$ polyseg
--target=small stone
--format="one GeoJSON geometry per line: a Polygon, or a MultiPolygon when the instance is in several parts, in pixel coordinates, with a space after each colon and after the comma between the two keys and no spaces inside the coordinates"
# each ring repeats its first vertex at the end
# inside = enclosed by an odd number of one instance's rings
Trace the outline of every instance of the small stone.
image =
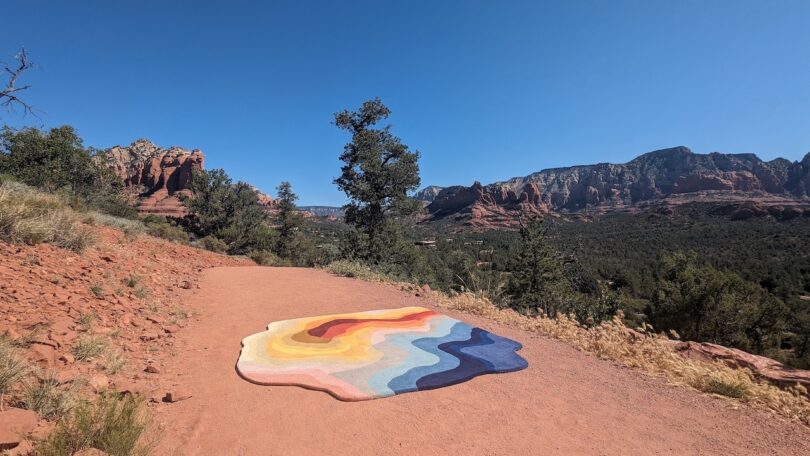
{"type": "Polygon", "coordinates": [[[185,289],[190,289],[192,286],[190,282],[188,281],[182,281],[180,285],[180,288],[185,289]]]}
{"type": "Polygon", "coordinates": [[[27,357],[42,368],[47,369],[52,368],[56,360],[56,351],[53,346],[34,343],[27,351],[27,357]]]}
{"type": "Polygon", "coordinates": [[[190,393],[183,391],[173,391],[171,392],[167,392],[163,398],[163,402],[173,403],[188,399],[192,397],[190,393]]]}
{"type": "Polygon", "coordinates": [[[72,372],[68,371],[62,371],[54,374],[54,379],[57,383],[57,384],[61,385],[75,381],[75,376],[72,372]]]}
{"type": "Polygon", "coordinates": [[[59,360],[65,363],[66,364],[73,364],[75,361],[75,356],[70,353],[65,353],[61,355],[60,354],[59,360]]]}
{"type": "Polygon", "coordinates": [[[99,392],[105,390],[109,385],[109,379],[103,375],[99,374],[91,377],[89,381],[89,385],[93,388],[94,391],[99,392]]]}
{"type": "Polygon", "coordinates": [[[160,371],[156,366],[152,365],[147,365],[143,372],[155,374],[160,373],[160,371]]]}
{"type": "Polygon", "coordinates": [[[7,451],[6,456],[28,456],[34,453],[34,448],[29,440],[22,440],[17,446],[12,449],[7,451]]]}
{"type": "Polygon", "coordinates": [[[37,427],[38,417],[35,411],[11,408],[0,413],[0,450],[4,450],[13,449],[19,446],[23,440],[23,436],[28,434],[37,427]]]}

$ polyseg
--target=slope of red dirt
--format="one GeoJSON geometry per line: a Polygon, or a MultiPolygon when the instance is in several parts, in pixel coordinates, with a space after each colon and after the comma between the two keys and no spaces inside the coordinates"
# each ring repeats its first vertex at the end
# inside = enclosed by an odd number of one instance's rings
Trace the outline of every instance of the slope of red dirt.
{"type": "MultiPolygon", "coordinates": [[[[172,351],[176,334],[186,323],[187,311],[184,306],[184,295],[197,285],[199,273],[209,267],[252,263],[169,242],[146,235],[127,236],[118,230],[102,226],[93,227],[99,240],[82,254],[48,245],[13,245],[0,241],[0,331],[21,346],[24,356],[39,369],[41,376],[56,373],[60,381],[89,380],[89,386],[96,389],[111,388],[128,391],[140,391],[151,397],[161,394],[161,375],[143,372],[158,355],[172,351]],[[91,333],[109,344],[106,354],[118,353],[126,364],[113,371],[105,366],[104,356],[88,361],[77,361],[71,349],[78,338],[91,333]]],[[[13,394],[6,396],[6,405],[14,406],[18,397],[13,394]]]]}

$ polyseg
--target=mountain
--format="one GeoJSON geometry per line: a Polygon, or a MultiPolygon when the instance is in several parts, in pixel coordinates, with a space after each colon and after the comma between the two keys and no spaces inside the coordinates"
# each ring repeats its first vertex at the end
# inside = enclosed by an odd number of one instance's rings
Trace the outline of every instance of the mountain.
{"type": "Polygon", "coordinates": [[[751,154],[697,154],[682,146],[646,153],[625,164],[604,163],[543,170],[529,175],[487,185],[476,182],[471,186],[455,186],[441,189],[427,208],[432,220],[448,217],[473,226],[513,226],[520,215],[556,213],[596,213],[617,210],[631,211],[653,204],[676,205],[694,201],[725,203],[753,202],[768,207],[810,207],[810,153],[802,161],[793,162],[780,158],[766,162],[751,154]]]}
{"type": "Polygon", "coordinates": [[[140,213],[167,216],[181,216],[185,214],[185,209],[178,198],[180,194],[190,195],[190,183],[193,170],[202,170],[204,166],[204,154],[199,150],[190,151],[183,148],[174,146],[167,149],[161,148],[146,139],[140,139],[127,146],[116,146],[102,152],[94,157],[97,163],[109,167],[122,181],[127,190],[131,194],[140,213]]]}
{"type": "Polygon", "coordinates": [[[443,189],[443,187],[435,186],[432,185],[419,190],[412,198],[423,202],[426,204],[432,203],[439,194],[443,189]]]}
{"type": "Polygon", "coordinates": [[[338,218],[339,219],[344,217],[344,211],[342,207],[324,206],[298,206],[298,210],[304,212],[308,212],[314,216],[317,217],[338,218]]]}

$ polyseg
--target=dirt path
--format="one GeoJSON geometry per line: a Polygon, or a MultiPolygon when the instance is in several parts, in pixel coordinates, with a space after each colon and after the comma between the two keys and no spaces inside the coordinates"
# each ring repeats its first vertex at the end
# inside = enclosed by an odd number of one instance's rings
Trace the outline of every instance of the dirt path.
{"type": "Polygon", "coordinates": [[[751,410],[734,410],[728,402],[679,388],[577,351],[559,342],[462,314],[451,315],[525,344],[520,354],[528,360],[530,368],[516,373],[483,376],[456,386],[363,402],[341,402],[324,393],[295,387],[256,386],[241,379],[234,369],[242,337],[264,330],[269,321],[315,315],[417,305],[431,307],[430,303],[388,286],[335,277],[318,270],[288,268],[237,267],[206,270],[199,290],[184,304],[199,316],[179,337],[176,355],[164,368],[164,378],[193,394],[190,400],[156,406],[157,422],[165,428],[157,454],[175,455],[434,454],[739,454],[810,454],[810,429],[751,410]]]}

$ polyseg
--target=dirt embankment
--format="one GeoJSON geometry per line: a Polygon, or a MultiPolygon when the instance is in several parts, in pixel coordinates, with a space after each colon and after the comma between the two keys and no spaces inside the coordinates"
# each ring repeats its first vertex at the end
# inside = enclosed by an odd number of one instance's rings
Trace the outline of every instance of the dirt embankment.
{"type": "MultiPolygon", "coordinates": [[[[0,334],[15,346],[34,370],[28,379],[28,383],[52,377],[65,389],[71,388],[89,393],[107,389],[142,393],[154,403],[170,390],[171,385],[160,372],[159,360],[174,352],[175,339],[193,312],[187,305],[187,297],[197,285],[201,271],[210,267],[253,263],[219,255],[145,235],[127,236],[118,230],[102,226],[91,227],[98,240],[81,254],[47,244],[15,245],[0,241],[0,334]]],[[[5,395],[3,407],[8,409],[22,406],[22,382],[5,395]]],[[[49,421],[39,420],[37,433],[42,436],[54,425],[49,421]]]]}

